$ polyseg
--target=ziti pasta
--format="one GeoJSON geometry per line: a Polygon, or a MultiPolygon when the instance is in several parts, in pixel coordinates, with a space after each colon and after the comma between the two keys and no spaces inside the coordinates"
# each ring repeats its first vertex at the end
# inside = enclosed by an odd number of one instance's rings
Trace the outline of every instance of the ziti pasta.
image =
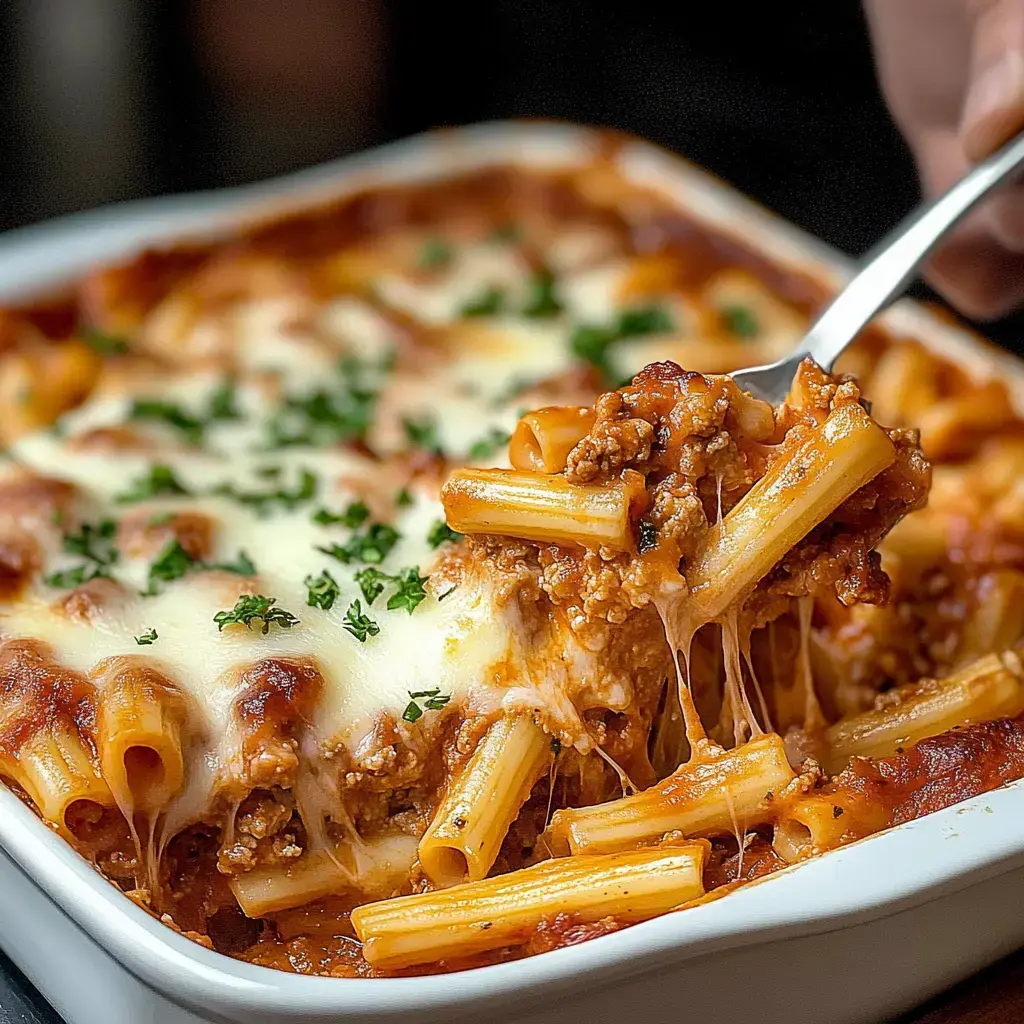
{"type": "Polygon", "coordinates": [[[64,295],[0,314],[0,778],[133,900],[220,952],[279,969],[344,977],[463,969],[603,935],[1023,776],[1024,671],[1016,649],[1024,634],[1024,453],[1019,422],[1002,383],[973,380],[914,341],[866,331],[835,378],[806,363],[777,409],[742,393],[724,373],[786,352],[825,297],[821,287],[622,180],[598,157],[590,167],[559,173],[497,167],[424,185],[372,189],[210,242],[151,252],[89,273],[64,295]]]}

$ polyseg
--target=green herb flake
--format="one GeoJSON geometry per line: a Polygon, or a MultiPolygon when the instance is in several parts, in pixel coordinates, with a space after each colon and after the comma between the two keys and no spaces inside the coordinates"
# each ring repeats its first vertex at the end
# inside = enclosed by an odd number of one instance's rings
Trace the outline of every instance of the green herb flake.
{"type": "Polygon", "coordinates": [[[171,468],[165,465],[153,465],[146,476],[134,480],[127,491],[116,496],[115,500],[122,504],[132,503],[159,496],[186,496],[191,493],[178,479],[171,468]]]}
{"type": "Polygon", "coordinates": [[[396,584],[397,588],[393,594],[389,597],[386,606],[388,610],[405,609],[410,615],[426,597],[424,585],[427,581],[427,577],[420,576],[417,567],[412,567],[404,570],[397,576],[392,577],[392,581],[396,584]]]}
{"type": "Polygon", "coordinates": [[[177,403],[156,399],[136,399],[129,408],[128,419],[161,423],[180,432],[189,445],[200,445],[204,439],[205,424],[177,403]]]}
{"type": "Polygon", "coordinates": [[[334,513],[327,509],[322,507],[315,512],[312,517],[313,522],[322,525],[341,525],[351,529],[355,529],[364,523],[370,517],[370,511],[367,505],[362,501],[351,502],[341,513],[334,513]]]}
{"type": "Polygon", "coordinates": [[[47,586],[59,589],[69,589],[83,584],[97,578],[110,578],[103,566],[94,565],[80,565],[67,570],[59,571],[45,576],[44,581],[47,586]]]}
{"type": "Polygon", "coordinates": [[[300,446],[321,447],[353,442],[363,439],[372,422],[377,398],[377,389],[365,385],[363,377],[370,367],[354,357],[344,357],[338,365],[343,379],[339,387],[321,388],[304,395],[290,395],[285,398],[282,409],[267,423],[267,446],[272,449],[300,446]]]}
{"type": "Polygon", "coordinates": [[[372,606],[377,597],[381,594],[392,579],[391,576],[374,567],[367,567],[354,574],[354,579],[359,587],[368,606],[372,606]]]}
{"type": "Polygon", "coordinates": [[[629,308],[620,312],[616,320],[615,333],[619,339],[644,336],[672,331],[675,325],[672,317],[664,307],[656,305],[629,308]]]}
{"type": "Polygon", "coordinates": [[[116,523],[112,520],[103,520],[95,525],[85,523],[81,525],[77,533],[67,533],[62,540],[62,547],[65,552],[80,556],[103,565],[110,565],[118,560],[118,552],[116,546],[116,523]]]}
{"type": "Polygon", "coordinates": [[[577,358],[589,363],[602,372],[607,379],[610,375],[609,350],[617,339],[613,331],[597,325],[579,325],[571,332],[569,344],[572,354],[577,358]]]}
{"type": "Polygon", "coordinates": [[[233,381],[226,381],[213,391],[209,399],[207,416],[210,421],[235,421],[243,419],[242,414],[237,405],[237,387],[233,381]]]}
{"type": "Polygon", "coordinates": [[[756,315],[747,307],[736,304],[731,304],[722,307],[719,312],[722,323],[729,332],[735,336],[744,339],[754,339],[760,332],[760,326],[756,315]]]}
{"type": "Polygon", "coordinates": [[[403,719],[408,722],[414,723],[420,719],[426,711],[438,711],[444,708],[450,701],[451,695],[441,694],[439,687],[425,691],[409,692],[410,701],[403,713],[403,719]]]}
{"type": "Polygon", "coordinates": [[[316,577],[309,575],[304,580],[304,585],[307,589],[307,605],[311,607],[318,607],[325,611],[331,609],[340,595],[340,589],[338,584],[328,571],[324,570],[316,577]]]}
{"type": "Polygon", "coordinates": [[[617,344],[632,338],[671,331],[674,327],[674,322],[669,312],[659,305],[649,305],[622,310],[617,314],[612,325],[579,325],[571,332],[569,343],[573,355],[600,370],[607,384],[613,382],[615,377],[611,359],[611,350],[617,344]]]}
{"type": "Polygon", "coordinates": [[[401,508],[406,508],[411,507],[414,503],[414,497],[408,489],[403,487],[396,494],[394,500],[396,507],[401,508]]]}
{"type": "Polygon", "coordinates": [[[460,541],[463,535],[451,529],[444,520],[436,520],[429,529],[426,539],[431,548],[435,549],[444,543],[450,542],[454,543],[460,541]]]}
{"type": "Polygon", "coordinates": [[[354,533],[344,545],[335,543],[328,546],[318,546],[317,550],[345,564],[356,562],[381,564],[400,538],[400,534],[388,524],[373,523],[365,531],[354,533]]]}
{"type": "Polygon", "coordinates": [[[360,601],[356,599],[350,605],[344,617],[344,628],[363,644],[368,637],[379,635],[380,627],[374,620],[363,613],[360,601]]]}
{"type": "Polygon", "coordinates": [[[129,349],[128,343],[122,338],[104,331],[98,328],[89,326],[81,329],[80,334],[86,344],[101,356],[111,356],[125,354],[129,349]]]}
{"type": "Polygon", "coordinates": [[[76,532],[69,532],[62,538],[62,549],[67,553],[85,559],[84,563],[46,575],[43,581],[49,586],[60,589],[73,588],[96,578],[110,578],[109,569],[118,561],[119,555],[116,545],[116,522],[112,520],[103,520],[96,524],[83,523],[76,532]]]}
{"type": "Polygon", "coordinates": [[[453,248],[447,240],[439,237],[435,237],[426,240],[420,248],[417,263],[418,267],[423,270],[439,269],[451,263],[453,256],[453,248]]]}
{"type": "Polygon", "coordinates": [[[144,592],[148,597],[158,593],[158,583],[174,581],[186,575],[197,562],[183,547],[178,539],[174,538],[167,543],[155,560],[150,566],[148,576],[148,589],[144,592]]]}
{"type": "Polygon", "coordinates": [[[563,311],[563,306],[557,295],[556,281],[553,275],[547,270],[538,270],[532,274],[527,284],[526,297],[521,311],[523,316],[534,319],[549,318],[557,316],[563,311]]]}
{"type": "Polygon", "coordinates": [[[404,418],[403,423],[403,429],[408,442],[412,447],[422,449],[438,455],[443,455],[443,448],[438,437],[436,421],[429,419],[420,419],[404,418]]]}
{"type": "Polygon", "coordinates": [[[257,568],[244,550],[239,550],[236,558],[232,561],[213,563],[203,563],[202,568],[208,570],[216,570],[244,576],[253,576],[257,574],[257,568]]]}
{"type": "Polygon", "coordinates": [[[233,609],[220,611],[213,618],[220,632],[228,625],[237,624],[245,625],[251,631],[253,622],[259,619],[262,623],[261,632],[265,635],[269,633],[271,624],[275,624],[282,628],[291,628],[301,621],[288,611],[274,607],[277,599],[259,595],[243,595],[238,598],[233,609]]]}
{"type": "Polygon", "coordinates": [[[304,468],[297,484],[291,488],[281,486],[263,491],[243,491],[230,484],[223,484],[214,488],[212,493],[233,499],[239,503],[252,509],[255,514],[262,517],[269,516],[278,506],[290,511],[315,498],[319,488],[319,479],[316,474],[304,468]]]}
{"type": "Polygon", "coordinates": [[[476,461],[489,458],[506,446],[510,440],[510,435],[505,431],[495,428],[491,428],[487,435],[471,444],[467,452],[467,460],[476,461]]]}
{"type": "Polygon", "coordinates": [[[158,638],[158,632],[154,629],[150,629],[139,636],[134,637],[136,644],[141,646],[152,645],[158,638]]]}
{"type": "Polygon", "coordinates": [[[459,309],[459,315],[463,318],[473,318],[495,316],[503,311],[505,304],[506,296],[504,290],[492,286],[484,289],[476,296],[466,301],[459,309]]]}

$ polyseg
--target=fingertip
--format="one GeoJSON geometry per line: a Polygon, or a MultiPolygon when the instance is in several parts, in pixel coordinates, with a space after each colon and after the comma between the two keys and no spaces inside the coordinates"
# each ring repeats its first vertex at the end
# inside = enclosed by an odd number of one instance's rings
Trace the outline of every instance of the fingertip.
{"type": "Polygon", "coordinates": [[[1007,315],[1024,303],[1024,253],[1010,251],[990,235],[980,222],[950,239],[928,264],[924,272],[925,279],[962,314],[975,321],[991,321],[1007,315]]]}
{"type": "Polygon", "coordinates": [[[1024,188],[1018,186],[1007,190],[991,199],[983,208],[983,217],[985,226],[996,242],[1015,253],[1024,253],[1024,188]]]}

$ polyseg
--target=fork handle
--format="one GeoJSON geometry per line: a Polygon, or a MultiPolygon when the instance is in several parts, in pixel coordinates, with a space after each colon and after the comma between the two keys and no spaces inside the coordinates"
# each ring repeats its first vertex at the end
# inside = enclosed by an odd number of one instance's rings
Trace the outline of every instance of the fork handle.
{"type": "Polygon", "coordinates": [[[809,330],[797,353],[810,356],[827,371],[856,334],[880,311],[901,295],[921,265],[950,229],[993,190],[1011,178],[1024,162],[1024,136],[1023,132],[994,154],[978,164],[946,193],[907,216],[863,257],[860,270],[809,330]]]}

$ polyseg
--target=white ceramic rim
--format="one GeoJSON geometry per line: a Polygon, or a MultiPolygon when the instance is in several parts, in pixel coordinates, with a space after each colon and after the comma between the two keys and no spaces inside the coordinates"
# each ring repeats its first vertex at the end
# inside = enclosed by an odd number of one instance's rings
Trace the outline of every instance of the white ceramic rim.
{"type": "MultiPolygon", "coordinates": [[[[1013,784],[778,873],[719,900],[544,955],[450,975],[389,979],[334,979],[298,976],[256,966],[213,953],[166,927],[129,901],[6,789],[0,788],[0,844],[24,872],[77,924],[133,974],[174,1003],[225,1016],[371,1020],[408,1014],[460,1014],[496,1006],[531,1005],[586,986],[589,992],[628,976],[724,950],[790,936],[817,934],[895,914],[1024,864],[1024,782],[1013,784]]],[[[131,202],[63,218],[0,236],[0,302],[22,299],[57,286],[96,263],[116,259],[141,247],[218,234],[249,220],[376,185],[438,178],[487,165],[566,166],[590,160],[601,138],[593,129],[554,123],[497,122],[424,135],[280,179],[229,191],[131,202]]],[[[623,147],[616,158],[623,173],[635,182],[660,189],[689,214],[737,236],[779,261],[836,286],[850,273],[847,262],[831,250],[677,157],[639,140],[623,147]]],[[[1013,382],[1018,402],[1024,394],[1024,364],[923,308],[904,301],[887,312],[882,321],[894,334],[911,334],[977,376],[1000,376],[1013,382]]]]}

